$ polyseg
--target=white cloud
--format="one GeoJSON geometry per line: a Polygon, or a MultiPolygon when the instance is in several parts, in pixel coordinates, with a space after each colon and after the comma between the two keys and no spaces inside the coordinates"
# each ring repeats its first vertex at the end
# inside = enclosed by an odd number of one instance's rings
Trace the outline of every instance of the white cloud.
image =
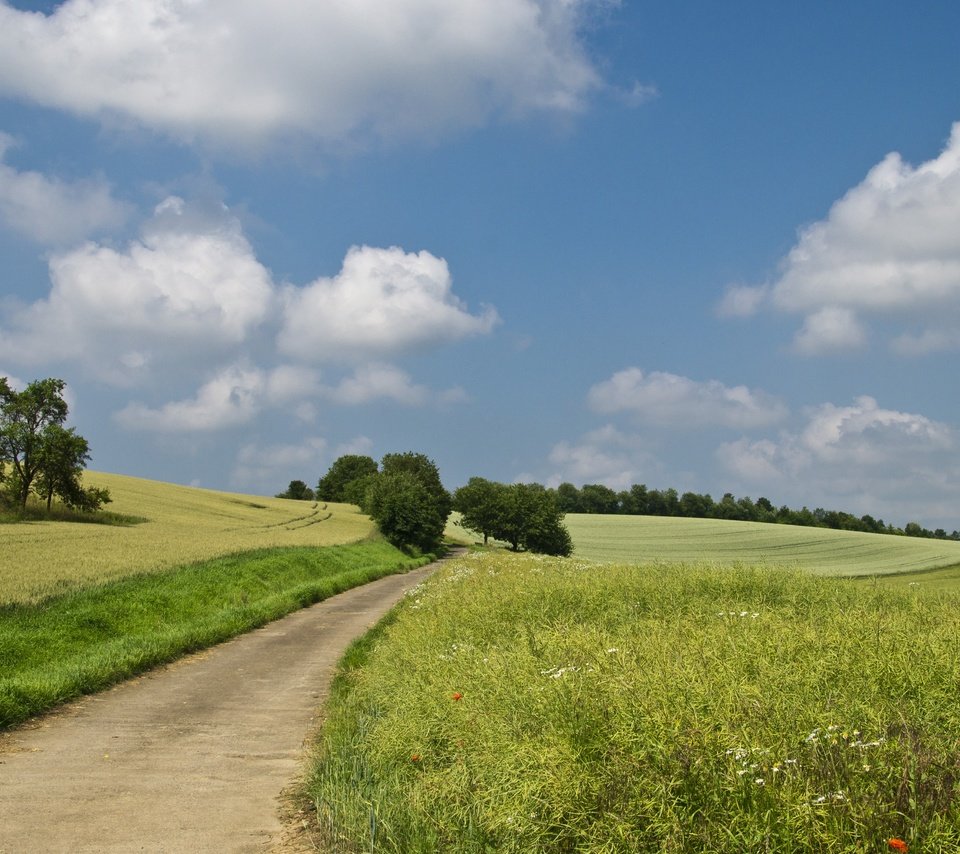
{"type": "Polygon", "coordinates": [[[49,297],[13,313],[6,333],[0,339],[0,356],[34,364],[69,359],[104,381],[121,384],[134,382],[153,367],[186,359],[197,362],[204,353],[228,350],[240,344],[272,312],[275,295],[269,272],[257,261],[236,220],[225,211],[202,212],[175,197],[161,204],[140,238],[121,251],[94,242],[52,256],[49,263],[53,285],[49,297]]]}
{"type": "Polygon", "coordinates": [[[269,371],[237,364],[222,370],[200,387],[194,397],[167,403],[158,408],[151,408],[139,403],[131,403],[115,415],[116,420],[127,429],[156,432],[212,432],[248,423],[266,409],[290,409],[302,421],[312,421],[315,413],[309,400],[324,394],[319,372],[296,366],[282,365],[269,371]]]}
{"type": "Polygon", "coordinates": [[[96,233],[117,228],[125,222],[130,213],[130,206],[114,198],[110,186],[102,179],[71,182],[32,171],[19,171],[3,162],[6,153],[14,144],[13,138],[0,131],[0,221],[7,228],[40,243],[49,244],[66,244],[76,242],[96,233]]]}
{"type": "Polygon", "coordinates": [[[827,217],[801,230],[797,243],[782,263],[782,273],[769,289],[730,288],[720,306],[722,315],[748,315],[763,303],[776,310],[804,315],[806,320],[794,343],[799,353],[814,354],[861,346],[866,342],[866,322],[874,317],[904,330],[894,341],[894,348],[904,353],[924,353],[960,347],[960,242],[957,238],[960,215],[960,123],[955,124],[945,150],[938,157],[913,168],[893,152],[871,170],[864,180],[833,205],[827,217]]]}
{"type": "Polygon", "coordinates": [[[498,321],[496,311],[488,307],[479,315],[472,315],[452,292],[452,281],[446,261],[427,252],[407,253],[397,247],[385,249],[364,246],[351,248],[345,257],[341,271],[335,278],[320,278],[304,288],[288,288],[285,294],[284,320],[278,343],[281,352],[308,361],[342,360],[359,361],[388,357],[491,331],[498,321]]]}
{"type": "Polygon", "coordinates": [[[230,146],[251,146],[277,136],[303,136],[336,143],[357,138],[430,136],[449,129],[479,125],[498,114],[521,114],[534,110],[569,112],[581,108],[587,94],[601,83],[579,40],[579,28],[599,0],[372,0],[318,3],[313,0],[288,0],[267,4],[257,0],[66,0],[49,16],[0,4],[0,93],[108,121],[129,120],[192,142],[197,136],[230,146]]]}
{"type": "Polygon", "coordinates": [[[416,405],[424,403],[431,394],[426,387],[414,384],[409,374],[391,365],[375,364],[359,367],[352,376],[343,379],[336,387],[329,390],[329,397],[337,403],[352,405],[364,404],[376,399],[391,399],[404,405],[416,405]]]}
{"type": "Polygon", "coordinates": [[[910,519],[939,520],[955,516],[960,494],[960,468],[955,461],[956,434],[952,428],[921,415],[882,408],[873,397],[861,396],[847,407],[826,403],[808,411],[805,425],[797,432],[784,431],[775,439],[739,440],[721,445],[716,455],[723,468],[750,486],[759,486],[788,500],[852,512],[892,517],[902,523],[910,519]]]}
{"type": "Polygon", "coordinates": [[[629,412],[642,422],[657,425],[693,429],[718,426],[741,429],[766,426],[781,420],[786,416],[787,410],[783,403],[762,391],[751,390],[744,386],[729,387],[715,380],[702,382],[665,372],[646,373],[635,367],[616,372],[611,378],[592,387],[588,395],[589,406],[596,412],[604,413],[629,412]]]}
{"type": "Polygon", "coordinates": [[[794,340],[794,350],[803,355],[820,355],[825,353],[859,349],[866,344],[866,332],[856,314],[849,309],[835,306],[827,306],[807,316],[802,327],[797,333],[794,340]]]}
{"type": "Polygon", "coordinates": [[[320,475],[323,461],[326,456],[327,442],[323,437],[306,437],[296,444],[270,445],[263,446],[251,443],[241,446],[231,477],[231,482],[235,488],[252,489],[268,494],[276,494],[284,490],[292,479],[302,480],[310,486],[315,484],[320,475]]]}
{"type": "Polygon", "coordinates": [[[642,478],[641,473],[650,471],[657,465],[643,437],[622,433],[610,424],[585,434],[577,443],[560,442],[553,447],[549,456],[549,463],[556,469],[547,480],[548,484],[554,486],[566,481],[577,484],[588,483],[602,483],[614,489],[626,489],[642,478]]]}
{"type": "Polygon", "coordinates": [[[753,286],[735,285],[728,288],[717,309],[718,313],[721,317],[746,317],[754,315],[762,306],[769,295],[769,289],[763,286],[753,286]]]}
{"type": "Polygon", "coordinates": [[[233,367],[220,373],[201,387],[193,398],[168,403],[155,410],[139,403],[131,403],[115,415],[116,420],[126,429],[157,432],[204,432],[215,431],[248,423],[261,411],[266,381],[263,371],[233,367]]]}

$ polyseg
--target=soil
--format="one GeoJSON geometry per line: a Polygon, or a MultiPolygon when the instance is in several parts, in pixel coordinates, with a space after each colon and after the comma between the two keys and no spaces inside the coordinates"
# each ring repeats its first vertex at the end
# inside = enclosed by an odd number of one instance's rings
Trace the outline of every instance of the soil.
{"type": "Polygon", "coordinates": [[[305,767],[308,736],[314,730],[337,663],[350,642],[371,627],[409,590],[435,570],[435,564],[401,575],[393,575],[344,593],[223,644],[71,704],[0,737],[0,854],[116,852],[188,853],[263,852],[290,854],[311,850],[309,814],[298,795],[297,782],[305,767]]]}

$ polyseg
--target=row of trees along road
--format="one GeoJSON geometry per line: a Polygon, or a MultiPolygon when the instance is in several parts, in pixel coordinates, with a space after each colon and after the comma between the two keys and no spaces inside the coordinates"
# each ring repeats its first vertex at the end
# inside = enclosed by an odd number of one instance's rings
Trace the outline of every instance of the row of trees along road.
{"type": "MultiPolygon", "coordinates": [[[[537,484],[502,484],[475,477],[452,495],[443,487],[436,464],[420,452],[386,454],[379,465],[367,455],[345,455],[338,458],[318,483],[314,496],[317,500],[356,504],[374,520],[385,537],[400,548],[428,552],[439,548],[450,510],[461,511],[463,526],[483,536],[485,544],[490,537],[509,543],[513,549],[561,555],[571,554],[573,541],[562,523],[562,515],[553,492],[537,484]]],[[[302,481],[293,481],[284,497],[303,495],[302,481]]]]}
{"type": "Polygon", "coordinates": [[[84,488],[81,481],[82,473],[90,457],[88,442],[73,429],[65,427],[69,407],[63,396],[65,385],[63,380],[52,378],[32,381],[22,392],[12,388],[7,377],[0,377],[0,497],[7,504],[23,512],[32,493],[45,502],[49,513],[55,496],[72,509],[94,511],[110,500],[108,489],[84,488]]]}

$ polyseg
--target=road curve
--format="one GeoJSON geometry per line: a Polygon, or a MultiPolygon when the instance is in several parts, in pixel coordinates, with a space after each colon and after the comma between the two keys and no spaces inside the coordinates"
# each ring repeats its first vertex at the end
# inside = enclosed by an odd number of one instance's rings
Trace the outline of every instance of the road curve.
{"type": "Polygon", "coordinates": [[[404,574],[390,576],[338,595],[240,637],[75,703],[0,737],[0,853],[5,854],[120,852],[183,854],[269,851],[281,838],[280,794],[298,776],[305,738],[326,695],[336,665],[349,643],[376,623],[402,596],[436,569],[434,564],[404,574]]]}

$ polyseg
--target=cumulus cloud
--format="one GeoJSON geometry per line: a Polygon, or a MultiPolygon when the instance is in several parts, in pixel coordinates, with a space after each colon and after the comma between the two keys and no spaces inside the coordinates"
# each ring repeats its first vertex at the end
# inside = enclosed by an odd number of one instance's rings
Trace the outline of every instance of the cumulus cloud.
{"type": "Polygon", "coordinates": [[[764,392],[741,386],[729,387],[715,380],[703,382],[664,372],[644,373],[640,368],[632,367],[615,373],[611,378],[592,387],[588,395],[589,406],[596,412],[608,414],[620,412],[632,413],[639,421],[655,425],[683,428],[701,428],[707,426],[746,429],[765,426],[778,422],[786,416],[787,410],[782,402],[764,392]]]}
{"type": "Polygon", "coordinates": [[[210,432],[248,423],[261,411],[266,380],[262,371],[232,367],[222,372],[201,387],[193,398],[168,403],[156,409],[132,402],[114,416],[123,427],[133,430],[157,432],[210,432]]]}
{"type": "Polygon", "coordinates": [[[352,405],[367,403],[376,399],[391,399],[402,404],[411,405],[422,404],[428,399],[430,392],[426,387],[413,383],[409,374],[391,365],[375,364],[360,367],[350,376],[344,379],[328,392],[330,398],[338,403],[352,405]]]}
{"type": "Polygon", "coordinates": [[[273,494],[282,491],[293,479],[304,480],[309,486],[318,477],[327,451],[327,442],[323,437],[314,436],[305,438],[295,444],[282,444],[262,445],[251,443],[243,445],[238,452],[235,466],[231,475],[231,482],[235,488],[259,490],[273,494]]]}
{"type": "Polygon", "coordinates": [[[730,287],[720,306],[720,314],[748,316],[762,306],[806,317],[794,343],[799,352],[810,355],[863,347],[867,341],[867,321],[881,319],[902,330],[893,347],[903,353],[919,354],[960,347],[960,243],[957,238],[960,215],[960,122],[954,126],[947,145],[938,157],[913,168],[893,152],[871,170],[863,181],[834,204],[826,218],[803,229],[795,246],[783,261],[780,277],[768,288],[730,287]]]}
{"type": "Polygon", "coordinates": [[[554,486],[566,481],[577,484],[588,483],[602,483],[614,489],[626,489],[639,480],[658,465],[642,437],[624,433],[610,424],[584,434],[576,443],[559,442],[550,450],[549,461],[556,471],[548,478],[548,483],[554,486]]]}
{"type": "Polygon", "coordinates": [[[14,311],[0,342],[0,356],[34,364],[66,359],[84,365],[90,373],[105,381],[121,384],[133,382],[153,365],[187,357],[196,361],[203,353],[237,347],[271,312],[275,295],[269,272],[258,262],[236,219],[223,210],[208,217],[174,196],[161,204],[140,238],[121,250],[93,243],[53,255],[49,261],[52,289],[48,298],[14,311]]]}
{"type": "Polygon", "coordinates": [[[199,137],[227,145],[254,145],[278,136],[302,136],[335,143],[358,138],[425,136],[454,128],[476,126],[499,114],[521,114],[533,110],[575,112],[600,81],[578,36],[585,19],[602,0],[371,0],[335,3],[291,0],[268,4],[255,0],[138,0],[66,0],[49,15],[22,11],[0,1],[0,93],[99,119],[131,121],[189,141],[199,137]]]}
{"type": "Polygon", "coordinates": [[[12,137],[0,131],[0,221],[7,228],[39,243],[57,245],[74,243],[96,233],[117,228],[125,222],[130,213],[130,206],[114,198],[109,184],[101,179],[71,182],[33,171],[19,171],[3,162],[6,153],[16,143],[12,137]]]}
{"type": "Polygon", "coordinates": [[[349,249],[339,274],[332,278],[321,278],[302,288],[288,288],[285,293],[283,325],[277,344],[282,353],[308,361],[325,360],[363,361],[392,357],[402,353],[490,332],[499,320],[496,311],[489,307],[474,316],[452,292],[452,280],[446,261],[427,252],[407,253],[397,247],[385,249],[362,246],[349,249]]]}
{"type": "Polygon", "coordinates": [[[784,431],[775,439],[741,439],[721,445],[716,456],[724,469],[747,484],[799,497],[803,501],[856,512],[896,516],[905,522],[908,518],[941,519],[955,514],[956,500],[960,500],[959,467],[954,461],[956,438],[953,428],[922,415],[883,408],[873,397],[862,396],[846,407],[826,403],[807,411],[805,424],[798,431],[784,431]]]}

